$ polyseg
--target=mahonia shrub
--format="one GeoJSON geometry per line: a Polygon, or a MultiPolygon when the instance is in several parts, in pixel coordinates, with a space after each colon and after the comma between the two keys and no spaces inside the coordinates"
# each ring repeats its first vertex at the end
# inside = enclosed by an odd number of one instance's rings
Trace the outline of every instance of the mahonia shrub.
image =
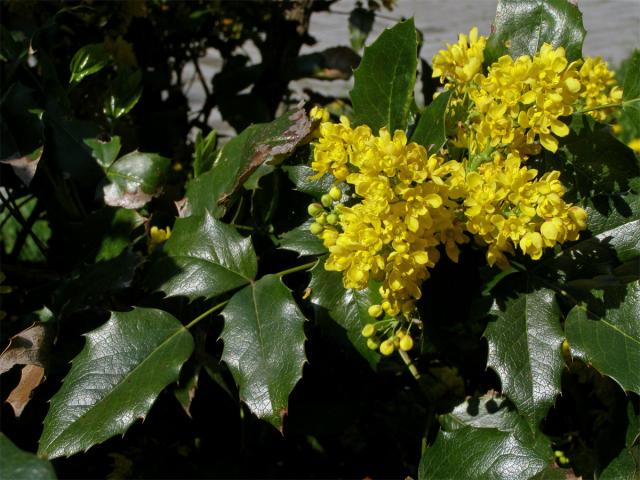
{"type": "MultiPolygon", "coordinates": [[[[635,51],[618,71],[581,51],[585,34],[579,9],[568,0],[501,0],[488,38],[472,26],[428,61],[420,59],[420,37],[411,18],[388,28],[359,55],[379,7],[393,8],[393,2],[358,4],[349,17],[352,49],[335,48],[328,57],[300,56],[289,72],[267,56],[292,40],[299,48],[314,2],[256,3],[256,11],[221,11],[218,4],[150,2],[161,16],[145,24],[146,4],[128,1],[118,8],[126,23],[100,43],[88,43],[69,59],[70,85],[64,90],[42,38],[55,22],[36,34],[37,69],[24,60],[34,53],[25,38],[2,29],[4,73],[12,82],[2,99],[3,171],[13,175],[0,191],[5,224],[15,233],[9,254],[25,271],[10,264],[0,293],[7,298],[8,342],[0,357],[0,373],[9,378],[0,441],[2,478],[109,477],[403,477],[423,479],[636,478],[640,471],[640,72],[640,52],[635,51]],[[219,37],[210,41],[225,54],[224,74],[214,76],[208,94],[238,129],[239,134],[222,140],[215,131],[194,133],[175,156],[147,153],[129,137],[138,107],[153,117],[143,56],[125,39],[154,26],[166,33],[172,10],[199,35],[213,25],[219,37]],[[358,64],[349,100],[316,96],[299,103],[287,94],[286,82],[311,70],[315,79],[338,75],[330,58],[342,55],[358,64]],[[265,59],[258,69],[237,51],[246,38],[258,43],[265,59]],[[80,107],[102,104],[99,125],[71,118],[80,107]],[[265,38],[256,26],[280,21],[265,38]],[[279,92],[276,98],[262,99],[270,85],[279,92]],[[423,96],[415,96],[418,75],[423,96]]],[[[75,7],[60,13],[80,22],[86,11],[75,7]]],[[[208,102],[193,118],[207,117],[214,105],[208,102]]]]}

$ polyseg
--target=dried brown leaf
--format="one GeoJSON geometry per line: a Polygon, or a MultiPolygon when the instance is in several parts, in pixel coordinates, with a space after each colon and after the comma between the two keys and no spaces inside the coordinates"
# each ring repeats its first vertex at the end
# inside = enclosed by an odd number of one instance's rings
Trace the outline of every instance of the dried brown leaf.
{"type": "Polygon", "coordinates": [[[19,417],[30,400],[33,390],[40,385],[44,377],[45,371],[43,367],[36,365],[27,365],[23,367],[20,380],[18,384],[11,392],[6,400],[6,403],[10,404],[14,411],[15,416],[19,417]]]}

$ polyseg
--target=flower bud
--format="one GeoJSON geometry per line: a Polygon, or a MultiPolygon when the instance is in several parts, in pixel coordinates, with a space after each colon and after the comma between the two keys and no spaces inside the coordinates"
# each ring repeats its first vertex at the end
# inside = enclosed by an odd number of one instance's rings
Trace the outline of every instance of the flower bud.
{"type": "Polygon", "coordinates": [[[372,337],[375,333],[375,328],[374,324],[370,323],[364,326],[361,332],[362,336],[367,337],[365,338],[372,337]]]}
{"type": "Polygon", "coordinates": [[[379,349],[381,354],[387,356],[391,355],[394,351],[395,348],[392,339],[388,339],[381,343],[379,349]]]}
{"type": "Polygon", "coordinates": [[[309,230],[312,234],[317,235],[318,235],[322,232],[324,228],[321,224],[314,222],[314,223],[310,225],[309,230]]]}
{"type": "Polygon", "coordinates": [[[372,350],[376,350],[380,347],[380,343],[377,339],[373,338],[368,338],[367,341],[367,347],[372,350]]]}
{"type": "Polygon", "coordinates": [[[318,203],[313,203],[309,205],[307,210],[310,216],[316,217],[322,213],[324,212],[324,208],[318,203]]]}
{"type": "Polygon", "coordinates": [[[330,225],[334,225],[338,223],[339,219],[338,215],[332,213],[328,215],[327,214],[326,220],[330,225]]]}
{"type": "Polygon", "coordinates": [[[324,194],[323,196],[322,194],[321,201],[322,205],[326,207],[331,207],[333,203],[333,201],[332,197],[328,194],[324,194]]]}
{"type": "Polygon", "coordinates": [[[400,349],[405,352],[410,350],[413,348],[414,344],[412,337],[410,335],[406,334],[400,340],[400,349]]]}
{"type": "Polygon", "coordinates": [[[342,197],[342,193],[340,189],[338,187],[334,186],[330,189],[329,194],[329,196],[335,201],[339,201],[342,197]]]}
{"type": "Polygon", "coordinates": [[[369,316],[376,318],[380,316],[383,312],[382,307],[379,305],[372,305],[368,308],[368,312],[369,316]]]}

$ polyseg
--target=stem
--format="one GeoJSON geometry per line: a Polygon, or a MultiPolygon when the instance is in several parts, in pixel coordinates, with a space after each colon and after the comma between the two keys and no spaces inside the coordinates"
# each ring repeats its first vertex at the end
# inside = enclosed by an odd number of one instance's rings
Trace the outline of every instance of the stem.
{"type": "Polygon", "coordinates": [[[619,108],[633,103],[640,102],[640,97],[629,100],[620,102],[605,104],[585,109],[574,112],[573,115],[581,114],[604,109],[613,108],[619,108]]]}
{"type": "Polygon", "coordinates": [[[404,362],[408,368],[413,377],[418,381],[421,375],[417,368],[413,363],[407,352],[406,352],[402,350],[398,350],[401,357],[404,362]]]}
{"type": "Polygon", "coordinates": [[[226,300],[210,308],[194,319],[185,326],[186,329],[189,329],[211,314],[224,307],[230,300],[226,300]]]}
{"type": "Polygon", "coordinates": [[[317,261],[318,260],[314,260],[314,261],[301,265],[284,270],[275,274],[279,277],[282,277],[286,275],[300,271],[307,270],[311,268],[316,265],[317,261]]]}

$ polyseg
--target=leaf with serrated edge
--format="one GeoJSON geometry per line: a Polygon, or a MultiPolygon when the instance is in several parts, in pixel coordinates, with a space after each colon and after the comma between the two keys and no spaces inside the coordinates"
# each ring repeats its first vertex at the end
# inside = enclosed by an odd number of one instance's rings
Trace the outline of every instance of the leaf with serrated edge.
{"type": "Polygon", "coordinates": [[[501,56],[507,54],[514,58],[524,55],[533,55],[538,52],[544,43],[549,43],[554,47],[563,46],[570,61],[582,58],[582,46],[586,32],[583,25],[582,14],[576,5],[567,0],[499,0],[491,35],[488,40],[485,50],[485,62],[488,66],[501,56]]]}
{"type": "Polygon", "coordinates": [[[489,428],[475,428],[466,426],[452,432],[440,431],[434,444],[429,447],[421,459],[418,476],[419,480],[459,479],[526,480],[541,471],[550,463],[550,459],[540,453],[531,442],[520,441],[515,433],[489,428]]]}
{"type": "Polygon", "coordinates": [[[306,361],[304,349],[305,336],[303,326],[305,319],[292,297],[290,292],[276,275],[267,275],[234,295],[222,313],[224,320],[224,326],[221,337],[224,342],[222,359],[228,366],[239,388],[240,399],[245,402],[253,413],[281,430],[283,419],[287,412],[289,395],[301,377],[303,365],[306,361]]]}
{"type": "Polygon", "coordinates": [[[177,380],[181,366],[191,355],[193,348],[193,340],[190,334],[175,317],[161,310],[142,308],[136,308],[129,312],[112,312],[109,322],[87,334],[85,347],[73,361],[72,367],[59,391],[53,396],[40,441],[38,455],[45,458],[53,458],[72,455],[104,441],[117,434],[124,434],[136,419],[145,417],[162,389],[177,380]]]}
{"type": "Polygon", "coordinates": [[[297,252],[300,256],[309,255],[320,255],[328,252],[321,239],[314,235],[309,231],[309,227],[312,222],[308,221],[302,225],[291,230],[281,235],[280,239],[279,248],[297,252]]]}
{"type": "Polygon", "coordinates": [[[413,19],[411,18],[383,32],[373,44],[366,48],[360,65],[354,72],[354,87],[350,92],[354,113],[354,121],[357,125],[366,124],[375,132],[385,126],[392,134],[397,129],[405,130],[416,78],[417,58],[417,37],[413,19]]]}
{"type": "Polygon", "coordinates": [[[311,271],[311,280],[309,286],[311,293],[311,302],[327,309],[332,319],[346,330],[348,338],[360,354],[368,361],[371,366],[375,367],[380,359],[380,355],[367,347],[366,340],[361,333],[363,326],[374,321],[367,312],[369,306],[380,303],[380,295],[374,281],[367,289],[362,290],[344,289],[341,272],[326,271],[324,267],[325,259],[322,259],[311,271]]]}
{"type": "Polygon", "coordinates": [[[164,252],[169,256],[159,259],[150,270],[148,277],[151,287],[162,291],[168,296],[176,296],[183,295],[191,299],[201,297],[210,298],[250,283],[257,273],[257,261],[250,237],[243,237],[232,227],[214,218],[206,211],[204,215],[177,219],[170,239],[165,243],[164,252]]]}
{"type": "MultiPolygon", "coordinates": [[[[595,319],[589,318],[586,308],[581,305],[577,305],[569,312],[565,325],[566,334],[573,355],[592,365],[602,373],[611,377],[627,391],[633,391],[640,394],[640,368],[636,368],[640,363],[640,282],[637,281],[616,289],[624,295],[620,299],[618,295],[611,295],[616,303],[621,300],[619,305],[608,308],[604,317],[595,319]]],[[[607,296],[605,292],[605,307],[607,304],[607,296]]]]}
{"type": "Polygon", "coordinates": [[[35,455],[20,449],[4,434],[0,432],[0,478],[4,479],[19,480],[52,480],[56,479],[56,474],[50,462],[39,458],[35,455]]]}
{"type": "Polygon", "coordinates": [[[536,428],[560,391],[561,372],[564,364],[561,349],[564,336],[560,326],[559,309],[553,292],[547,289],[540,289],[530,293],[521,293],[514,299],[507,299],[504,311],[494,306],[493,313],[498,319],[489,323],[484,335],[489,343],[488,366],[497,372],[501,380],[502,390],[514,403],[520,412],[528,421],[532,428],[536,428]]]}

